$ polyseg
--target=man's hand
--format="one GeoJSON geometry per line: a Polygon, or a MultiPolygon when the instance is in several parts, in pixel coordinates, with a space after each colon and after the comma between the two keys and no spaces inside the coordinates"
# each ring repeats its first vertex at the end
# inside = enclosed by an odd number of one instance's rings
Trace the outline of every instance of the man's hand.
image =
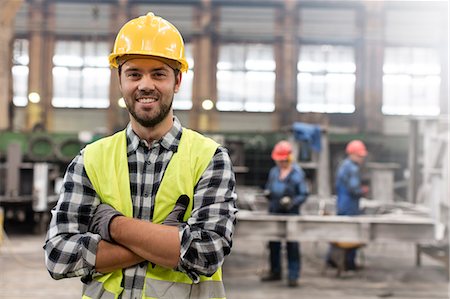
{"type": "Polygon", "coordinates": [[[123,216],[123,214],[119,212],[107,204],[100,204],[97,208],[89,224],[88,231],[95,233],[100,235],[103,240],[110,242],[114,242],[110,234],[109,227],[110,223],[114,217],[119,216],[123,216]]]}
{"type": "Polygon", "coordinates": [[[177,226],[184,221],[183,220],[183,219],[190,200],[188,196],[184,194],[178,198],[178,199],[173,210],[172,211],[163,222],[164,225],[177,226]]]}
{"type": "Polygon", "coordinates": [[[285,211],[289,211],[292,207],[292,198],[288,196],[285,196],[280,199],[280,204],[283,210],[285,211]]]}
{"type": "Polygon", "coordinates": [[[263,196],[267,198],[268,199],[270,199],[271,191],[267,189],[264,189],[263,192],[263,196]]]}
{"type": "Polygon", "coordinates": [[[370,190],[368,185],[362,185],[361,188],[361,192],[362,194],[360,195],[364,196],[364,197],[369,195],[369,192],[370,190]]]}

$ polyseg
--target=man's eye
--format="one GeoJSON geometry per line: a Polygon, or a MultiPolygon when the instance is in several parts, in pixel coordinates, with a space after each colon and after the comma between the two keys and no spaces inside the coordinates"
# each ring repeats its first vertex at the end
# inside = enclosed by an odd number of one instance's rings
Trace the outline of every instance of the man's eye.
{"type": "Polygon", "coordinates": [[[166,76],[167,75],[163,72],[156,72],[152,75],[157,78],[162,78],[166,76]]]}
{"type": "Polygon", "coordinates": [[[139,78],[141,75],[138,73],[129,73],[128,72],[127,77],[134,78],[139,78]]]}

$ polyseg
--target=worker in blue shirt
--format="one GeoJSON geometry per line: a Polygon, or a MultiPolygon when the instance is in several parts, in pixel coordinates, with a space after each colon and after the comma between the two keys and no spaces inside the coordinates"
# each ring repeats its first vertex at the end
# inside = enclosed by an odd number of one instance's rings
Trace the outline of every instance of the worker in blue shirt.
{"type": "MultiPolygon", "coordinates": [[[[361,197],[366,195],[368,192],[368,186],[362,185],[361,181],[360,166],[363,164],[368,152],[364,143],[359,140],[352,140],[347,144],[346,149],[347,158],[340,164],[336,174],[336,184],[337,204],[336,211],[337,215],[355,216],[356,215],[361,215],[359,202],[361,197]]],[[[357,252],[357,248],[346,248],[345,266],[345,270],[356,270],[357,266],[355,262],[357,252]]],[[[333,261],[330,260],[330,256],[329,254],[327,262],[333,266],[333,261]]]]}
{"type": "MultiPolygon", "coordinates": [[[[274,148],[271,155],[276,164],[269,172],[268,180],[265,187],[265,191],[269,201],[269,213],[276,214],[299,215],[301,206],[305,201],[308,195],[308,188],[305,179],[305,174],[299,165],[293,163],[292,150],[292,145],[287,141],[284,140],[277,143],[274,148]]],[[[301,253],[299,242],[287,242],[288,268],[288,286],[293,287],[297,286],[301,268],[301,253]]],[[[262,277],[262,281],[270,281],[281,280],[282,276],[281,259],[281,242],[277,241],[269,241],[270,257],[270,272],[266,275],[262,277]]]]}

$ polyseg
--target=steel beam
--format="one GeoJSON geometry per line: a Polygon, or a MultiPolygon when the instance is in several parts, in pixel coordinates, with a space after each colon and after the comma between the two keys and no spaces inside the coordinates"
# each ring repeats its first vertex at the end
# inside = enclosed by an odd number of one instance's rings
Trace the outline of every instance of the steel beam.
{"type": "Polygon", "coordinates": [[[433,221],[426,217],[406,215],[387,215],[336,216],[326,216],[308,215],[302,216],[272,215],[248,211],[240,211],[237,217],[238,221],[235,234],[243,238],[258,240],[286,240],[309,241],[321,241],[360,242],[364,243],[375,242],[409,242],[416,243],[429,242],[435,240],[434,232],[435,228],[433,221]]]}

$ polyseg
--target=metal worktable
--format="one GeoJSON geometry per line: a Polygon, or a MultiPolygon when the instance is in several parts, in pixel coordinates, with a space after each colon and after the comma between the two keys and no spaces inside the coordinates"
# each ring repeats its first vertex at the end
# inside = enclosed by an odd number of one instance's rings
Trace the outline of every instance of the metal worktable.
{"type": "Polygon", "coordinates": [[[409,242],[416,243],[429,242],[435,239],[435,226],[431,218],[415,215],[393,214],[374,215],[348,216],[325,215],[327,216],[315,215],[289,216],[285,215],[270,215],[263,212],[259,212],[242,210],[237,214],[238,222],[236,228],[235,234],[245,238],[256,240],[286,240],[309,241],[326,241],[359,242],[365,243],[374,242],[409,242]]]}

